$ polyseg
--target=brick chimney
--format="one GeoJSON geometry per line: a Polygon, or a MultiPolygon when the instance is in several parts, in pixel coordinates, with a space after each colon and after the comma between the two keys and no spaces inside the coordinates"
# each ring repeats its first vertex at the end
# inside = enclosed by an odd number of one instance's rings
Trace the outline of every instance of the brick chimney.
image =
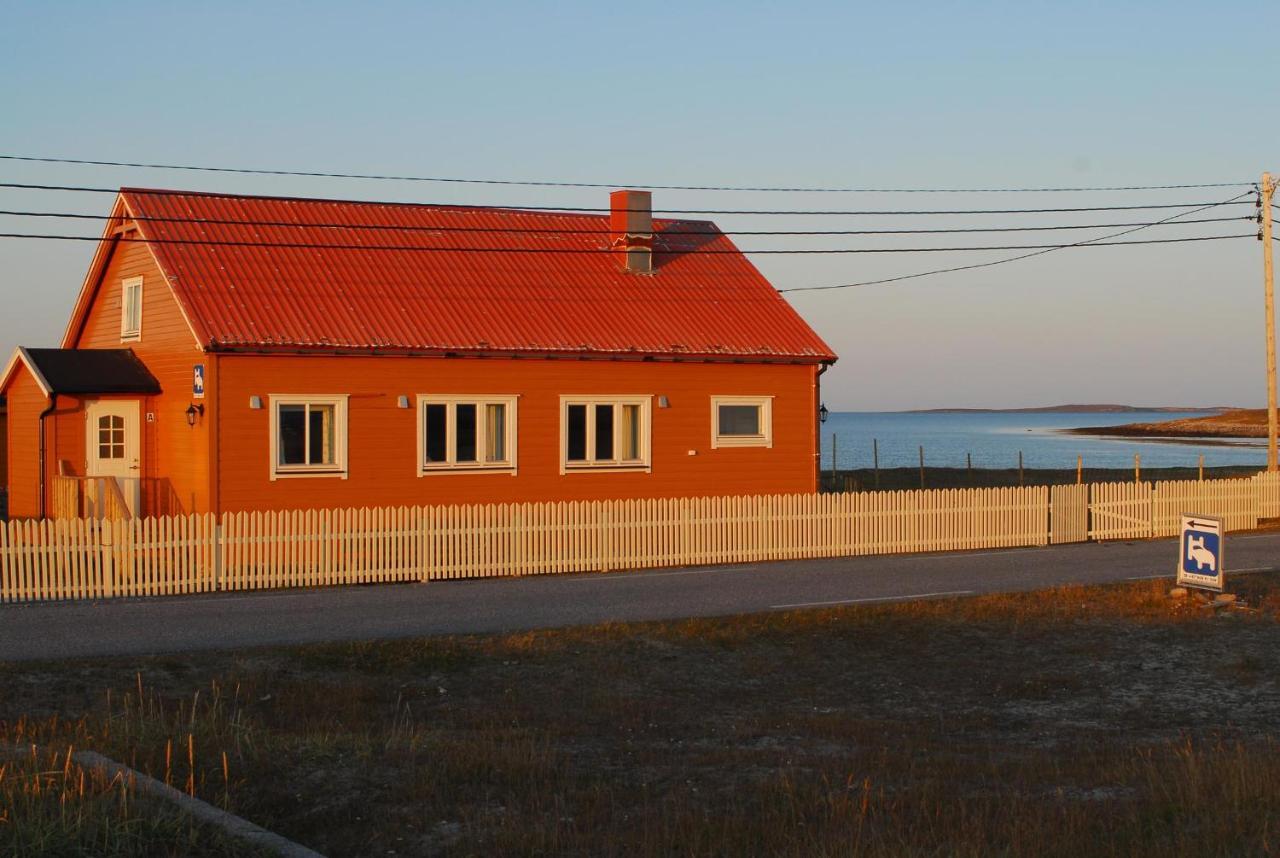
{"type": "Polygon", "coordinates": [[[653,237],[652,222],[652,193],[647,191],[620,190],[610,193],[611,210],[610,219],[610,246],[615,256],[626,271],[637,273],[651,273],[653,269],[652,260],[653,237]]]}

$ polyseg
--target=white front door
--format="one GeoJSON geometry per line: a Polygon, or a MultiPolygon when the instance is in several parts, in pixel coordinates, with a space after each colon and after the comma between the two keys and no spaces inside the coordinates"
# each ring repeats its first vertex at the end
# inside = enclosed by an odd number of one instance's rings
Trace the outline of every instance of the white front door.
{"type": "MultiPolygon", "coordinates": [[[[86,475],[90,477],[113,477],[121,489],[132,515],[138,515],[140,489],[140,403],[135,400],[101,400],[88,403],[86,408],[87,428],[86,448],[87,452],[86,475]]],[[[97,493],[91,491],[86,494],[92,499],[97,493]]]]}

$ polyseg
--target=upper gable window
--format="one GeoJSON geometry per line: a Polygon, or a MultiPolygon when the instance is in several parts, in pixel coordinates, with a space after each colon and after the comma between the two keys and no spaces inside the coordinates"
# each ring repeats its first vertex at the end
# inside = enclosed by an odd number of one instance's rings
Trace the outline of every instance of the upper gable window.
{"type": "Polygon", "coordinates": [[[142,299],[143,277],[138,277],[122,280],[121,309],[121,341],[141,340],[142,314],[142,299]]]}

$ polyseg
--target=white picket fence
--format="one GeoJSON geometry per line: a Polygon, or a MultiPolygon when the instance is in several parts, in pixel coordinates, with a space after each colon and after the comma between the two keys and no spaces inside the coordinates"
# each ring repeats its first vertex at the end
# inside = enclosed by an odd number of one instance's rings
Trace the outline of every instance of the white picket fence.
{"type": "Polygon", "coordinates": [[[1152,483],[1099,483],[1089,485],[1089,539],[1098,541],[1121,539],[1148,538],[1152,536],[1152,483]]]}
{"type": "Polygon", "coordinates": [[[858,493],[242,513],[121,520],[73,519],[0,523],[0,602],[80,599],[598,571],[811,558],[1027,546],[1169,534],[1181,512],[1224,516],[1229,530],[1255,527],[1259,518],[1280,517],[1280,476],[1263,474],[1249,479],[1183,482],[858,493]]]}

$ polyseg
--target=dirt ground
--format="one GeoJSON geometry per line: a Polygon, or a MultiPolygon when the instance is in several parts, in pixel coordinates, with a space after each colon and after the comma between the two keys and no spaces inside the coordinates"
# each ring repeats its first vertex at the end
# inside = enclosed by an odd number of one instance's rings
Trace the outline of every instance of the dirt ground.
{"type": "Polygon", "coordinates": [[[1222,611],[1167,596],[1168,582],[666,623],[616,625],[515,635],[332,645],[141,659],[0,665],[0,741],[89,746],[175,782],[190,778],[198,793],[328,855],[348,855],[1263,855],[1280,848],[1280,760],[1275,742],[1280,713],[1280,576],[1240,577],[1241,608],[1222,611]],[[191,741],[194,767],[166,753],[191,741]]]}

